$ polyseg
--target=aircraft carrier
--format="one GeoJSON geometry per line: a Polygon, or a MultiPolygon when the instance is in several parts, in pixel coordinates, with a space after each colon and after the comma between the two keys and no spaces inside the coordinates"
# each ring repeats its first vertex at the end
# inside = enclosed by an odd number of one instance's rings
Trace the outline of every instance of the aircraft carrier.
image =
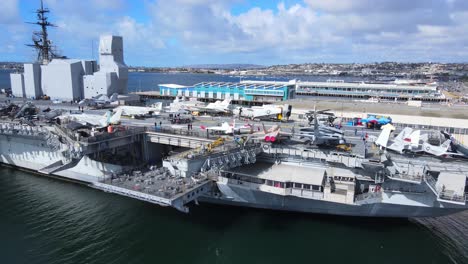
{"type": "MultiPolygon", "coordinates": [[[[38,107],[30,102],[16,108],[11,105],[2,107],[0,130],[0,162],[42,174],[80,182],[101,190],[165,206],[170,206],[187,213],[191,205],[205,202],[279,210],[338,215],[388,217],[423,217],[445,215],[468,209],[466,201],[468,162],[461,153],[452,152],[439,156],[422,153],[396,152],[378,145],[381,140],[380,131],[364,130],[368,137],[357,135],[354,127],[330,128],[319,122],[320,118],[316,116],[310,127],[300,127],[307,124],[291,121],[283,124],[283,130],[277,125],[267,121],[265,131],[241,133],[233,129],[234,135],[221,135],[213,132],[219,128],[209,126],[211,118],[197,117],[191,121],[195,129],[190,129],[185,125],[170,125],[170,114],[164,114],[144,120],[121,118],[121,109],[112,114],[98,115],[87,109],[87,113],[56,109],[69,107],[64,105],[50,105],[38,107]],[[313,130],[316,145],[304,139],[308,130],[313,130]],[[343,139],[351,149],[343,150],[343,139]],[[151,123],[156,120],[156,127],[151,123]]],[[[216,121],[232,119],[220,117],[216,121]]]]}
{"type": "MultiPolygon", "coordinates": [[[[354,124],[336,127],[335,118],[325,111],[312,111],[305,114],[307,120],[291,120],[291,106],[255,106],[251,108],[233,108],[229,99],[208,104],[175,100],[170,106],[178,109],[163,109],[161,104],[145,107],[121,105],[120,95],[112,95],[116,91],[126,90],[126,74],[123,62],[122,38],[112,36],[101,39],[100,47],[102,62],[121,67],[117,70],[104,67],[98,72],[77,77],[95,84],[101,82],[112,88],[93,98],[87,98],[78,103],[65,104],[58,99],[53,105],[50,101],[27,101],[27,96],[46,99],[39,83],[42,66],[25,67],[25,73],[12,76],[17,82],[11,87],[23,97],[12,102],[8,99],[0,108],[0,163],[46,175],[79,182],[104,191],[137,199],[187,212],[192,205],[206,202],[278,210],[338,215],[380,217],[428,217],[452,214],[466,209],[468,164],[466,147],[453,138],[450,128],[442,133],[429,125],[411,131],[383,117],[365,120],[367,124],[392,123],[381,130],[370,130],[354,124]],[[249,120],[265,118],[283,122],[277,123],[249,120]],[[93,108],[113,108],[113,110],[89,110],[93,108]],[[122,118],[128,115],[136,119],[122,118]],[[220,114],[226,117],[213,117],[220,114]]],[[[34,46],[39,52],[38,60],[62,68],[58,57],[51,54],[48,40],[36,39],[34,46]]],[[[86,88],[95,93],[92,86],[81,87],[79,83],[60,86],[60,93],[70,91],[70,96],[86,94],[86,88]]],[[[42,35],[47,36],[46,28],[51,25],[45,16],[49,11],[41,5],[38,24],[42,26],[42,35]]],[[[87,62],[66,61],[78,69],[87,62]]],[[[58,95],[49,93],[47,97],[53,98],[58,95]]]]}

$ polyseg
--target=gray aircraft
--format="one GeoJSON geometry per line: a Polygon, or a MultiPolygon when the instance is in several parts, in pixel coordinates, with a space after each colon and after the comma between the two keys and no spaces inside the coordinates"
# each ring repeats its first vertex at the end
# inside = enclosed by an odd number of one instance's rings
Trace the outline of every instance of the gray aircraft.
{"type": "Polygon", "coordinates": [[[313,110],[312,116],[313,126],[299,129],[299,132],[295,132],[293,133],[295,137],[299,137],[301,139],[305,139],[310,140],[310,144],[319,145],[337,145],[346,143],[344,136],[344,132],[342,130],[332,127],[321,124],[317,115],[318,111],[313,110]]]}
{"type": "Polygon", "coordinates": [[[110,98],[107,96],[103,94],[97,96],[90,99],[84,99],[79,102],[79,106],[85,106],[95,108],[103,108],[110,107],[112,102],[116,102],[118,99],[118,94],[114,93],[110,98]]]}

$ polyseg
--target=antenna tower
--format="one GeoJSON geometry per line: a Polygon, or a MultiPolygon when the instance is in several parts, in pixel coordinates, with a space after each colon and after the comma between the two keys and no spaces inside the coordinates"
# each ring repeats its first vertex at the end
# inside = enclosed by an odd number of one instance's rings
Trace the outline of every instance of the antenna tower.
{"type": "Polygon", "coordinates": [[[63,56],[59,56],[55,50],[57,49],[53,46],[51,41],[49,40],[47,31],[48,27],[57,27],[48,21],[47,13],[51,12],[48,8],[44,8],[42,0],[41,0],[41,4],[40,8],[33,12],[37,14],[37,22],[28,22],[26,23],[39,25],[41,30],[39,31],[34,31],[32,36],[32,40],[33,44],[28,44],[26,45],[36,49],[38,54],[37,57],[37,61],[42,64],[47,64],[54,58],[64,58],[63,56]]]}

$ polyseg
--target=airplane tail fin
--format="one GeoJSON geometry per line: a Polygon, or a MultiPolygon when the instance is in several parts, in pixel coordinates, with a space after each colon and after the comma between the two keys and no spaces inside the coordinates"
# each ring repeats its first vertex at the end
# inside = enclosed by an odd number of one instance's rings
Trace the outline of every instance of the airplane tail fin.
{"type": "Polygon", "coordinates": [[[87,101],[87,99],[82,99],[84,100],[79,101],[78,105],[81,106],[82,106],[86,105],[87,101]]]}
{"type": "Polygon", "coordinates": [[[122,108],[118,108],[116,112],[109,118],[109,124],[118,124],[120,121],[122,113],[122,108]]]}
{"type": "Polygon", "coordinates": [[[441,143],[440,147],[446,150],[448,150],[449,146],[450,148],[451,140],[449,139],[447,140],[442,144],[441,143]]]}
{"type": "Polygon", "coordinates": [[[291,115],[292,109],[292,105],[286,104],[283,107],[283,109],[282,116],[286,118],[287,120],[291,115]]]}
{"type": "Polygon", "coordinates": [[[396,140],[400,141],[404,141],[405,138],[409,137],[412,133],[413,132],[412,128],[407,127],[405,128],[399,133],[395,139],[396,140]]]}
{"type": "Polygon", "coordinates": [[[232,100],[229,98],[224,99],[221,103],[221,105],[226,107],[229,106],[232,100]]]}
{"type": "Polygon", "coordinates": [[[412,132],[410,136],[411,144],[412,147],[417,147],[419,145],[420,137],[420,130],[415,130],[417,131],[412,132]]]}
{"type": "Polygon", "coordinates": [[[114,102],[118,100],[118,94],[117,93],[113,93],[111,97],[110,98],[110,102],[114,102]]]}
{"type": "Polygon", "coordinates": [[[154,108],[158,110],[158,111],[162,111],[163,105],[162,107],[162,102],[158,102],[154,104],[154,108]]]}

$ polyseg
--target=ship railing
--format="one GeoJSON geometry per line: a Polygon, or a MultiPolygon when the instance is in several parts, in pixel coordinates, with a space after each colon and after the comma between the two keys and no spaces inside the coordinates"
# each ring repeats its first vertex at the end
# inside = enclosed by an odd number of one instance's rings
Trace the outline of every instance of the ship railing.
{"type": "Polygon", "coordinates": [[[462,195],[457,194],[452,191],[448,190],[449,191],[440,191],[438,195],[438,199],[436,200],[440,201],[458,204],[465,205],[467,200],[467,194],[465,193],[462,195]]]}
{"type": "MultiPolygon", "coordinates": [[[[85,138],[80,138],[79,141],[85,143],[96,143],[112,139],[120,138],[144,133],[147,129],[144,127],[128,127],[124,129],[126,130],[119,130],[112,133],[105,133],[85,138]]],[[[75,141],[79,139],[75,137],[75,141]]]]}
{"type": "Polygon", "coordinates": [[[155,126],[152,130],[148,128],[148,132],[155,132],[173,135],[178,135],[194,137],[200,138],[215,139],[219,138],[221,136],[226,135],[223,133],[215,133],[208,131],[210,130],[202,131],[197,131],[189,130],[185,127],[179,128],[180,129],[172,128],[167,128],[159,126],[155,126]]]}
{"type": "Polygon", "coordinates": [[[426,174],[424,177],[424,179],[426,183],[436,196],[440,195],[436,187],[436,181],[430,174],[426,174]]]}
{"type": "Polygon", "coordinates": [[[314,199],[321,200],[324,198],[324,194],[323,192],[305,189],[299,188],[287,188],[285,193],[294,196],[302,197],[306,198],[310,198],[314,199]]]}
{"type": "Polygon", "coordinates": [[[391,174],[387,175],[387,177],[393,180],[403,181],[407,182],[416,183],[421,183],[423,179],[423,175],[421,174],[415,174],[417,175],[411,174],[405,174],[397,173],[395,174],[391,174]]]}
{"type": "Polygon", "coordinates": [[[263,147],[263,152],[270,154],[281,155],[286,155],[290,157],[293,156],[298,156],[304,159],[318,159],[329,162],[340,163],[348,167],[361,167],[362,159],[357,156],[348,155],[334,152],[330,153],[325,153],[321,151],[289,148],[275,147],[264,144],[263,147]]]}
{"type": "Polygon", "coordinates": [[[368,200],[378,199],[382,199],[382,192],[380,191],[376,192],[369,192],[361,194],[355,195],[355,202],[363,201],[368,200]]]}
{"type": "Polygon", "coordinates": [[[185,128],[176,129],[172,128],[163,128],[159,126],[156,126],[153,130],[149,129],[147,130],[150,132],[155,132],[168,134],[175,135],[179,135],[197,137],[204,137],[209,138],[210,135],[209,134],[206,136],[201,133],[197,131],[192,131],[185,128]]]}

